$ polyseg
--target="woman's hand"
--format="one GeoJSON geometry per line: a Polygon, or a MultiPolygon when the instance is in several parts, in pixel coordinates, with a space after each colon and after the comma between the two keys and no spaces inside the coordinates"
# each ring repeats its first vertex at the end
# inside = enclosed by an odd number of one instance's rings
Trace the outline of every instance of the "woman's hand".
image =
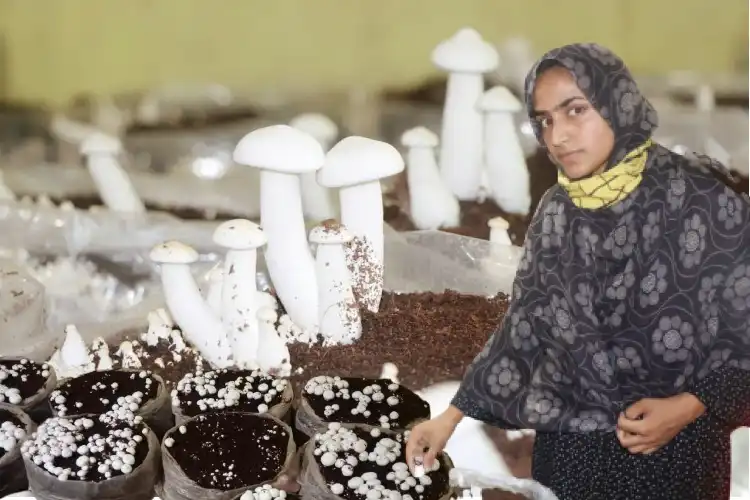
{"type": "Polygon", "coordinates": [[[617,435],[620,443],[632,453],[651,454],[669,442],[683,429],[703,414],[707,408],[693,395],[686,392],[672,397],[656,399],[652,398],[641,399],[626,409],[618,418],[617,435]]]}
{"type": "Polygon", "coordinates": [[[406,447],[406,459],[410,470],[414,473],[415,457],[422,457],[422,463],[427,470],[432,466],[437,456],[443,449],[458,424],[463,417],[461,411],[451,405],[447,410],[437,417],[431,420],[420,423],[411,430],[406,447]]]}

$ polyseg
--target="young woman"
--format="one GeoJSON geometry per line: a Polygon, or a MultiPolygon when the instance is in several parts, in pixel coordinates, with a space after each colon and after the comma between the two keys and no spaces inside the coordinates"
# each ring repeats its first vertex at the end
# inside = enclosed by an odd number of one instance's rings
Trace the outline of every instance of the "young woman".
{"type": "Polygon", "coordinates": [[[563,500],[729,499],[731,431],[750,419],[750,201],[718,180],[727,170],[708,157],[685,158],[651,141],[658,115],[641,93],[623,62],[609,50],[593,44],[574,44],[550,51],[533,67],[526,81],[527,108],[538,139],[559,168],[559,183],[545,195],[531,223],[513,289],[511,305],[504,322],[471,364],[449,410],[413,430],[407,448],[407,459],[422,455],[427,466],[442,449],[462,417],[467,416],[507,429],[537,429],[533,458],[533,478],[552,489],[563,500]]]}

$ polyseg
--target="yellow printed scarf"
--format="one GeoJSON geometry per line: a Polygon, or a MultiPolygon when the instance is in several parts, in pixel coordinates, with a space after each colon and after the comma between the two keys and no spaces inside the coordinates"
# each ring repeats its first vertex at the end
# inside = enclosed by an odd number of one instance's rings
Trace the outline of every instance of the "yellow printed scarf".
{"type": "Polygon", "coordinates": [[[638,186],[642,178],[642,173],[645,168],[648,157],[647,149],[653,144],[651,138],[644,143],[626,155],[621,162],[600,174],[580,180],[572,180],[566,177],[561,170],[558,174],[558,182],[568,193],[571,199],[578,208],[596,209],[612,205],[622,200],[638,186]]]}

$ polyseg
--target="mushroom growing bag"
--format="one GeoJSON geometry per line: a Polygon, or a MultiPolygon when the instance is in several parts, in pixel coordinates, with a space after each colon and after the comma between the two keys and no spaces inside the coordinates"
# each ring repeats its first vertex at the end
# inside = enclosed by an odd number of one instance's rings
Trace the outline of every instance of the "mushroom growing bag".
{"type": "MultiPolygon", "coordinates": [[[[152,399],[145,402],[135,414],[141,416],[146,424],[156,435],[159,438],[164,435],[167,431],[173,427],[173,419],[170,396],[169,392],[162,378],[152,372],[151,376],[157,381],[158,385],[156,396],[152,399]]],[[[78,418],[84,415],[69,414],[64,416],[67,418],[78,418]]],[[[120,371],[138,373],[142,370],[117,370],[120,371]]]]}
{"type": "MultiPolygon", "coordinates": [[[[26,489],[27,485],[26,473],[20,449],[22,441],[19,440],[15,447],[0,458],[0,499],[6,495],[26,489]]],[[[28,415],[16,407],[0,404],[0,410],[10,413],[22,422],[27,436],[31,434],[35,429],[35,425],[28,415]]]]}
{"type": "MultiPolygon", "coordinates": [[[[308,400],[304,392],[304,386],[298,401],[298,407],[296,411],[294,424],[296,429],[311,438],[315,434],[325,432],[328,428],[328,424],[333,421],[325,420],[315,413],[308,400]]],[[[424,419],[418,419],[406,425],[405,429],[409,429],[413,427],[424,419]]],[[[342,423],[342,425],[361,425],[359,424],[346,424],[342,423]]],[[[403,390],[408,388],[402,386],[403,390]]]]}
{"type": "MultiPolygon", "coordinates": [[[[148,452],[142,463],[129,474],[98,482],[92,482],[73,480],[62,481],[27,459],[23,459],[29,483],[29,488],[37,500],[70,500],[93,499],[120,500],[153,500],[155,483],[159,474],[159,443],[155,434],[150,429],[146,437],[148,445],[148,452]]],[[[95,415],[86,415],[96,419],[95,415]]]]}
{"type": "MultiPolygon", "coordinates": [[[[269,408],[266,414],[270,415],[278,419],[286,422],[293,402],[294,397],[292,384],[288,383],[283,392],[281,402],[269,408]]],[[[172,406],[172,411],[174,415],[176,425],[178,426],[191,419],[193,417],[185,416],[179,406],[172,406]]],[[[233,411],[230,406],[226,411],[233,411]]],[[[210,410],[205,413],[208,413],[215,410],[210,410]]]]}
{"type": "MultiPolygon", "coordinates": [[[[241,496],[244,492],[265,484],[271,484],[281,489],[282,482],[293,468],[296,455],[296,448],[293,438],[293,432],[290,426],[272,415],[266,414],[254,414],[246,413],[255,417],[270,419],[282,426],[289,436],[285,461],[282,467],[277,473],[274,480],[226,491],[203,488],[190,479],[181,468],[171,454],[167,446],[162,445],[163,482],[157,486],[157,492],[162,500],[233,500],[241,496]]],[[[178,429],[179,425],[168,431],[165,436],[165,440],[178,429]]],[[[184,419],[183,424],[187,423],[197,417],[184,419]]],[[[248,460],[262,459],[262,457],[252,457],[248,456],[248,460]]]]}
{"type": "MultiPolygon", "coordinates": [[[[51,416],[51,408],[48,399],[49,395],[55,388],[57,384],[57,379],[53,368],[49,366],[49,376],[44,386],[35,394],[25,399],[18,405],[11,405],[5,402],[5,405],[18,408],[31,418],[34,422],[39,423],[51,416]]],[[[20,358],[1,358],[3,361],[20,360],[20,358]]]]}
{"type": "MultiPolygon", "coordinates": [[[[299,454],[301,458],[301,466],[299,476],[297,480],[300,485],[300,496],[302,500],[345,500],[344,498],[333,493],[323,475],[313,453],[315,448],[313,441],[309,441],[300,448],[299,454]]],[[[441,496],[428,500],[451,500],[455,498],[455,492],[453,488],[448,486],[446,491],[441,496]]],[[[343,428],[364,430],[369,431],[373,429],[373,426],[361,424],[340,424],[343,428]]],[[[450,458],[447,454],[443,453],[438,458],[449,470],[453,470],[453,464],[450,458]]],[[[381,434],[395,436],[397,432],[385,429],[380,429],[381,434]]]]}

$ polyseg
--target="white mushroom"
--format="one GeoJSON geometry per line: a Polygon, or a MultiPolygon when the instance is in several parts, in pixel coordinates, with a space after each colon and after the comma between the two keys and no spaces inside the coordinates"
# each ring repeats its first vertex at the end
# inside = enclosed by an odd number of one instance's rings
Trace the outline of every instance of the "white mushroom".
{"type": "Polygon", "coordinates": [[[120,345],[116,353],[116,355],[120,357],[121,361],[121,366],[125,369],[140,369],[142,365],[138,357],[135,353],[133,349],[133,345],[131,341],[123,341],[120,345]]]}
{"type": "Polygon", "coordinates": [[[509,224],[503,217],[497,216],[488,221],[488,225],[490,229],[489,241],[494,244],[508,245],[512,245],[512,242],[508,232],[509,224]]]}
{"type": "Polygon", "coordinates": [[[145,206],[138,195],[127,174],[118,162],[117,157],[122,151],[122,144],[117,138],[100,133],[94,133],[83,140],[80,147],[81,153],[86,156],[88,169],[100,195],[106,206],[113,211],[129,213],[145,213],[145,206]]]}
{"type": "Polygon", "coordinates": [[[90,357],[88,349],[81,335],[76,326],[71,324],[65,327],[65,338],[63,344],[52,356],[49,361],[55,372],[60,379],[73,378],[94,371],[96,368],[90,357]]]}
{"type": "Polygon", "coordinates": [[[410,202],[409,206],[410,216],[416,227],[423,230],[458,226],[460,221],[460,207],[457,199],[447,187],[440,174],[435,155],[435,148],[439,145],[439,140],[436,134],[428,129],[420,126],[406,131],[401,138],[402,145],[407,147],[406,164],[409,198],[410,202]]]}
{"type": "Polygon", "coordinates": [[[239,368],[252,368],[257,357],[258,334],[256,288],[257,249],[267,243],[266,236],[258,225],[246,219],[233,219],[225,222],[218,226],[213,235],[213,242],[227,249],[224,264],[221,304],[221,316],[225,331],[229,338],[235,363],[239,368]]]}
{"type": "Polygon", "coordinates": [[[209,363],[218,368],[224,368],[230,365],[231,347],[219,316],[215,314],[202,296],[190,270],[189,264],[196,262],[199,254],[192,248],[175,240],[157,245],[152,250],[149,257],[152,261],[161,265],[161,280],[168,309],[173,319],[183,332],[185,337],[201,354],[209,363]]]}
{"type": "Polygon", "coordinates": [[[399,383],[398,376],[399,371],[397,366],[391,362],[387,362],[383,364],[381,369],[381,373],[379,378],[392,380],[395,383],[399,383]]]}
{"type": "Polygon", "coordinates": [[[433,50],[432,61],[439,68],[449,72],[445,105],[443,115],[441,139],[442,145],[440,157],[441,173],[448,186],[460,200],[475,200],[479,194],[482,164],[483,118],[476,105],[484,90],[483,74],[495,69],[499,62],[497,50],[483,39],[475,30],[468,28],[460,29],[453,37],[442,42],[433,50]]]}
{"type": "Polygon", "coordinates": [[[234,152],[234,160],[240,164],[261,169],[260,181],[261,225],[269,241],[264,254],[269,274],[275,290],[293,322],[306,330],[317,332],[317,288],[314,261],[308,244],[301,202],[299,174],[316,171],[324,164],[325,156],[321,146],[313,137],[286,125],[277,125],[259,129],[247,134],[239,143],[234,152]]]}
{"type": "Polygon", "coordinates": [[[496,204],[506,212],[525,215],[529,212],[531,202],[529,174],[520,140],[512,115],[522,109],[522,103],[504,86],[495,86],[483,95],[478,104],[479,109],[485,113],[485,129],[484,150],[485,166],[491,194],[496,204]]]}
{"type": "Polygon", "coordinates": [[[257,319],[259,326],[259,336],[257,361],[260,369],[266,372],[279,376],[289,376],[291,373],[290,356],[288,348],[276,329],[275,322],[279,318],[274,308],[263,307],[257,310],[257,319]]]}
{"type": "MultiPolygon", "coordinates": [[[[316,221],[320,221],[338,216],[336,192],[319,185],[315,172],[308,172],[300,175],[303,212],[307,218],[316,221]]],[[[290,125],[295,128],[312,136],[320,143],[324,151],[328,151],[338,136],[338,128],[334,122],[326,116],[318,113],[304,113],[291,120],[290,125]]]]}
{"type": "Polygon", "coordinates": [[[350,246],[358,246],[355,252],[358,256],[354,263],[353,281],[358,298],[370,311],[377,312],[382,294],[384,244],[382,191],[380,180],[401,173],[404,168],[403,158],[393,146],[383,142],[356,136],[350,136],[337,143],[327,154],[324,167],[318,172],[318,180],[321,185],[332,188],[339,188],[339,194],[341,210],[341,222],[356,237],[350,246]]]}
{"type": "Polygon", "coordinates": [[[313,229],[309,237],[310,242],[317,245],[316,256],[316,267],[319,290],[318,294],[320,331],[328,344],[349,344],[360,338],[362,329],[359,307],[354,296],[351,275],[347,261],[345,245],[352,241],[353,236],[344,226],[333,220],[328,220],[313,229]]]}

